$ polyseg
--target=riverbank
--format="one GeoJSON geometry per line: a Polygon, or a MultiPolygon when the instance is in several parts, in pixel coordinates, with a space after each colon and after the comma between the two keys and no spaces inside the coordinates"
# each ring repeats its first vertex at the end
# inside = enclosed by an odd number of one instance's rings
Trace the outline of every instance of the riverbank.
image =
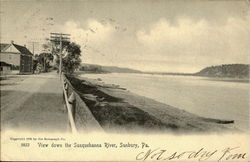
{"type": "Polygon", "coordinates": [[[99,80],[80,77],[75,76],[70,78],[68,75],[68,78],[97,120],[104,129],[105,131],[112,132],[159,132],[178,132],[182,133],[193,132],[219,132],[236,130],[234,127],[233,120],[224,120],[205,118],[195,115],[183,110],[156,101],[142,96],[137,95],[128,91],[124,88],[122,88],[117,85],[103,83],[99,80]]]}

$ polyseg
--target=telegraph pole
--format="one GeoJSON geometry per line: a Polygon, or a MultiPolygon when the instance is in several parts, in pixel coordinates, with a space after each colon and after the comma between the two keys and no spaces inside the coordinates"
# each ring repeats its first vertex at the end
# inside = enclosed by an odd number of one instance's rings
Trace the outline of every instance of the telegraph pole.
{"type": "Polygon", "coordinates": [[[35,42],[34,41],[30,42],[27,42],[32,44],[32,52],[34,56],[35,44],[39,44],[39,42],[35,42]]]}
{"type": "Polygon", "coordinates": [[[62,34],[60,34],[60,57],[59,68],[59,72],[60,78],[61,80],[62,66],[62,34]]]}
{"type": "MultiPolygon", "coordinates": [[[[38,44],[40,43],[38,42],[37,42],[31,41],[33,42],[29,42],[27,43],[32,43],[32,53],[34,57],[35,55],[34,51],[35,47],[35,43],[38,44]]],[[[34,72],[33,65],[33,57],[31,60],[31,65],[30,69],[32,70],[32,74],[34,72]]]]}
{"type": "Polygon", "coordinates": [[[59,70],[59,76],[61,80],[62,66],[62,57],[63,43],[69,43],[70,41],[70,37],[69,39],[70,34],[56,33],[50,33],[50,41],[55,42],[53,43],[58,44],[58,42],[60,47],[59,58],[59,68],[58,66],[59,70]]]}

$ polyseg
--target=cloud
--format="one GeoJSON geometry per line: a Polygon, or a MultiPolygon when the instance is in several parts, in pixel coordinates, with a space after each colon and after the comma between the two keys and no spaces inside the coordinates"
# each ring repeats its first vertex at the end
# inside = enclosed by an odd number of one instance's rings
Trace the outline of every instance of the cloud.
{"type": "Polygon", "coordinates": [[[67,21],[62,27],[66,33],[71,33],[71,40],[76,42],[82,46],[83,56],[84,62],[106,65],[115,65],[129,67],[149,71],[164,71],[187,72],[195,72],[206,66],[228,63],[247,63],[248,53],[250,49],[249,44],[249,36],[250,32],[247,27],[250,25],[247,21],[241,18],[228,17],[225,23],[218,24],[209,21],[205,19],[201,19],[197,21],[187,17],[179,17],[175,24],[171,23],[167,19],[163,18],[133,32],[117,30],[117,24],[113,24],[109,22],[104,23],[95,19],[88,19],[84,24],[76,21],[67,21]]]}
{"type": "Polygon", "coordinates": [[[40,45],[45,42],[45,38],[49,38],[51,32],[66,33],[71,34],[71,40],[81,45],[83,56],[83,61],[87,63],[93,63],[107,65],[116,65],[150,71],[166,71],[195,72],[206,66],[230,63],[249,63],[248,57],[250,49],[249,37],[250,16],[249,5],[244,1],[234,1],[228,2],[224,1],[188,2],[160,1],[155,3],[140,1],[121,3],[89,3],[88,1],[79,3],[48,3],[42,3],[22,2],[6,2],[1,4],[1,41],[7,43],[13,40],[20,45],[25,44],[32,50],[31,40],[41,44],[35,44],[35,53],[41,52],[42,49],[40,45]]]}
{"type": "Polygon", "coordinates": [[[184,17],[185,18],[179,18],[176,24],[172,24],[167,20],[163,18],[152,24],[148,30],[144,29],[139,30],[136,34],[137,38],[141,45],[148,48],[149,54],[154,55],[155,59],[159,58],[159,57],[167,62],[185,63],[196,64],[200,64],[200,66],[206,66],[207,63],[212,64],[218,64],[228,62],[246,62],[247,57],[250,49],[249,44],[249,37],[250,33],[248,27],[250,24],[246,20],[238,18],[230,17],[227,20],[225,24],[217,24],[209,22],[205,19],[201,19],[198,21],[193,21],[192,19],[184,17]]]}
{"type": "Polygon", "coordinates": [[[84,22],[85,23],[74,21],[67,21],[61,28],[62,31],[71,35],[70,37],[71,41],[78,43],[81,47],[82,53],[82,60],[85,62],[95,63],[94,62],[98,63],[98,60],[102,60],[102,56],[103,58],[105,54],[106,56],[108,45],[107,47],[107,42],[108,42],[112,41],[114,32],[115,32],[113,27],[110,23],[103,24],[95,19],[89,19],[84,22]]]}
{"type": "Polygon", "coordinates": [[[71,40],[81,45],[82,53],[82,59],[85,62],[99,64],[114,65],[116,62],[116,65],[124,61],[124,59],[130,59],[127,53],[133,53],[137,50],[133,43],[135,38],[127,34],[127,28],[123,27],[116,23],[108,21],[103,22],[95,19],[89,19],[84,23],[73,21],[67,21],[61,28],[63,32],[71,34],[71,40]]]}
{"type": "Polygon", "coordinates": [[[96,43],[100,43],[109,39],[113,32],[112,26],[109,24],[104,25],[96,20],[94,19],[89,19],[86,24],[87,24],[84,28],[83,25],[78,22],[74,21],[67,21],[63,27],[62,27],[66,33],[70,33],[71,35],[71,37],[74,41],[84,43],[91,41],[96,43]]]}

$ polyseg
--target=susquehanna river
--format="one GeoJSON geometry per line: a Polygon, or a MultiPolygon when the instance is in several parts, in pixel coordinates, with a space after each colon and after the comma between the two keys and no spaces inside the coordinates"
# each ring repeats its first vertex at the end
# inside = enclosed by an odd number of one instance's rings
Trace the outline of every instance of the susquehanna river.
{"type": "Polygon", "coordinates": [[[94,79],[101,78],[103,82],[110,84],[116,84],[130,91],[139,95],[147,97],[155,100],[187,111],[198,115],[204,117],[223,119],[235,120],[235,124],[239,129],[249,130],[249,91],[250,85],[249,83],[233,82],[210,80],[204,77],[185,76],[163,75],[139,74],[112,73],[108,74],[86,74],[82,75],[82,76],[94,79]]]}

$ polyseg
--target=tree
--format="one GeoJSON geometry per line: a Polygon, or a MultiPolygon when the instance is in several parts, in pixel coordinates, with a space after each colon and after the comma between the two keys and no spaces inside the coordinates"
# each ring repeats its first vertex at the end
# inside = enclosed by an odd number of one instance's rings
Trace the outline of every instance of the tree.
{"type": "Polygon", "coordinates": [[[38,55],[37,54],[34,56],[33,65],[33,69],[36,70],[40,71],[41,70],[40,67],[42,67],[44,72],[47,72],[48,70],[51,66],[50,67],[50,62],[53,61],[53,57],[54,58],[52,54],[50,53],[42,53],[38,55]]]}
{"type": "Polygon", "coordinates": [[[53,61],[53,57],[54,58],[52,54],[50,53],[41,53],[39,56],[39,62],[43,67],[44,72],[48,72],[48,70],[51,66],[50,67],[50,62],[53,61]]]}
{"type": "MultiPolygon", "coordinates": [[[[63,54],[64,52],[64,55],[62,59],[62,71],[66,73],[72,74],[75,70],[79,68],[81,61],[80,57],[81,55],[80,45],[77,44],[73,42],[71,43],[69,43],[65,48],[63,54]]],[[[59,58],[58,56],[57,63],[59,67],[59,58]]]]}

